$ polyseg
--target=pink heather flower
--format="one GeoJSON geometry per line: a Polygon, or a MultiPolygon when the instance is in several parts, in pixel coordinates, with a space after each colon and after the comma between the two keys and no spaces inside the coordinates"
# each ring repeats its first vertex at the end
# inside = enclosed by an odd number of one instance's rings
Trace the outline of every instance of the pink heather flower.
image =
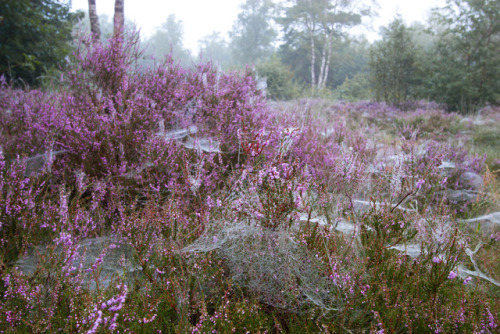
{"type": "Polygon", "coordinates": [[[7,287],[10,283],[10,277],[11,275],[9,274],[7,275],[3,278],[5,287],[7,287]]]}
{"type": "Polygon", "coordinates": [[[208,207],[211,208],[215,207],[214,206],[214,202],[210,196],[207,196],[206,202],[208,207]]]}
{"type": "Polygon", "coordinates": [[[103,311],[99,310],[97,312],[97,317],[96,322],[95,320],[93,327],[86,333],[88,334],[92,334],[96,333],[98,328],[102,321],[102,312],[103,311]]]}
{"type": "Polygon", "coordinates": [[[494,317],[490,310],[489,309],[488,307],[486,310],[488,314],[489,326],[490,328],[494,328],[498,327],[497,322],[496,322],[494,317]]]}
{"type": "Polygon", "coordinates": [[[496,241],[500,241],[500,232],[495,233],[497,234],[491,234],[491,238],[495,240],[496,241]]]}
{"type": "Polygon", "coordinates": [[[451,271],[448,276],[448,279],[453,279],[457,277],[458,276],[455,272],[451,271]]]}
{"type": "Polygon", "coordinates": [[[447,181],[447,177],[446,177],[441,181],[441,185],[445,185],[447,181]]]}
{"type": "Polygon", "coordinates": [[[425,182],[425,180],[421,179],[416,183],[416,186],[418,190],[422,188],[421,187],[425,182]]]}
{"type": "Polygon", "coordinates": [[[435,263],[441,263],[441,259],[438,257],[433,257],[432,261],[435,263]]]}
{"type": "Polygon", "coordinates": [[[466,278],[463,282],[464,285],[468,284],[472,279],[470,276],[466,278]]]}
{"type": "Polygon", "coordinates": [[[255,210],[254,215],[256,219],[261,219],[265,217],[265,215],[258,211],[256,211],[255,210]]]}

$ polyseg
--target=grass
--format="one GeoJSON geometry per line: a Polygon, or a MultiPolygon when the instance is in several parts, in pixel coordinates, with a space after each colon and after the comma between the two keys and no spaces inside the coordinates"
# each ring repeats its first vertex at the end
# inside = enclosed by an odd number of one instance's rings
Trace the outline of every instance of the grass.
{"type": "Polygon", "coordinates": [[[479,154],[485,155],[487,156],[486,163],[491,171],[498,173],[500,170],[500,126],[492,126],[490,127],[482,128],[478,128],[474,133],[472,140],[473,150],[479,154]]]}

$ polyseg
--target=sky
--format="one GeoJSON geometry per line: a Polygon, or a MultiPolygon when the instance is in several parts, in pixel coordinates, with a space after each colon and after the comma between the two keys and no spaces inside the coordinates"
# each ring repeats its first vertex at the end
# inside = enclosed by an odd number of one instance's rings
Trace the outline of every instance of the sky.
{"type": "MultiPolygon", "coordinates": [[[[125,0],[125,17],[134,22],[145,36],[151,35],[166,19],[171,14],[175,14],[177,19],[182,21],[184,26],[184,46],[190,49],[196,53],[198,46],[198,40],[214,31],[220,31],[223,35],[230,30],[240,11],[239,7],[245,0],[125,0]]],[[[445,0],[378,0],[379,6],[379,17],[374,19],[372,23],[367,27],[365,33],[370,40],[377,39],[379,27],[387,25],[398,12],[408,24],[416,21],[425,22],[430,8],[445,5],[445,0]]],[[[112,18],[114,11],[114,0],[96,0],[97,11],[99,15],[105,14],[112,18]]],[[[80,9],[88,11],[88,0],[72,0],[72,6],[74,10],[80,9]]]]}

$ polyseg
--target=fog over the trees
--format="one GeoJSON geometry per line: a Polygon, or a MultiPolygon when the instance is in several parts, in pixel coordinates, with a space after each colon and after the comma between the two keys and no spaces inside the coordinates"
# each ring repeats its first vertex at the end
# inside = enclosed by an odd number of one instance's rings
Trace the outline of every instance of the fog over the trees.
{"type": "MultiPolygon", "coordinates": [[[[127,18],[134,22],[144,35],[152,35],[165,21],[170,14],[175,14],[177,18],[184,23],[184,45],[192,51],[197,52],[199,40],[215,31],[225,34],[230,31],[240,11],[239,7],[246,1],[242,0],[196,0],[174,1],[138,0],[128,0],[125,4],[125,14],[127,18]]],[[[367,27],[363,27],[363,31],[370,40],[378,39],[378,28],[388,25],[398,12],[406,22],[410,23],[414,21],[425,21],[431,8],[444,5],[446,0],[422,0],[418,1],[396,0],[377,0],[379,17],[374,17],[372,23],[367,23],[367,27]]],[[[114,0],[97,0],[97,11],[99,15],[105,14],[112,18],[114,9],[114,0]]],[[[79,9],[88,11],[88,0],[72,0],[73,11],[79,9]]],[[[282,0],[274,2],[285,2],[282,0]]]]}

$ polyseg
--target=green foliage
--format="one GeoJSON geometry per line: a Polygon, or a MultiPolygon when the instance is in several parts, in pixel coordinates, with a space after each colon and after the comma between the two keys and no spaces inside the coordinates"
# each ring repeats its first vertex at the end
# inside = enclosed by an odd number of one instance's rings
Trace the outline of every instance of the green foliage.
{"type": "Polygon", "coordinates": [[[345,81],[333,91],[333,94],[336,99],[343,100],[352,101],[369,100],[372,96],[369,77],[366,73],[358,72],[352,78],[346,77],[345,81]]]}
{"type": "Polygon", "coordinates": [[[332,62],[335,66],[331,66],[328,78],[327,87],[335,88],[343,84],[346,77],[352,79],[358,74],[369,72],[370,50],[370,44],[364,37],[356,38],[349,36],[345,36],[345,37],[334,40],[333,45],[332,62]]]}
{"type": "MultiPolygon", "coordinates": [[[[369,45],[367,41],[363,39],[352,38],[346,36],[339,37],[332,41],[332,49],[331,62],[335,66],[330,66],[325,89],[334,89],[342,85],[347,77],[351,80],[359,73],[363,73],[367,71],[369,60],[369,45]]],[[[311,79],[310,76],[309,47],[305,41],[301,41],[295,33],[291,33],[286,39],[286,42],[280,46],[279,53],[282,62],[291,68],[298,82],[310,84],[311,79]]],[[[320,52],[318,47],[317,52],[320,52]]]]}
{"type": "Polygon", "coordinates": [[[404,23],[401,18],[396,18],[388,27],[384,33],[383,40],[378,43],[372,48],[370,65],[374,90],[377,100],[382,100],[389,104],[401,108],[410,100],[413,94],[416,54],[416,47],[412,41],[409,30],[404,23]]]}
{"type": "Polygon", "coordinates": [[[273,43],[277,37],[277,33],[270,23],[273,15],[272,11],[274,6],[271,0],[247,0],[241,7],[242,11],[239,15],[230,34],[231,38],[231,46],[233,54],[236,60],[242,64],[252,64],[269,57],[273,51],[273,43]]]}
{"type": "Polygon", "coordinates": [[[265,78],[267,85],[266,92],[268,97],[272,99],[283,100],[287,100],[297,98],[300,93],[300,87],[294,80],[294,74],[290,67],[283,64],[279,56],[275,54],[269,60],[257,64],[256,68],[259,76],[265,78]]]}
{"type": "Polygon", "coordinates": [[[460,118],[455,113],[445,113],[439,110],[434,111],[429,111],[424,114],[418,114],[408,115],[407,117],[395,119],[394,122],[400,135],[401,135],[408,139],[415,134],[415,130],[419,129],[416,134],[418,138],[424,138],[446,140],[451,136],[457,135],[460,131],[464,131],[466,129],[464,124],[460,122],[460,118]]]}
{"type": "Polygon", "coordinates": [[[300,37],[295,31],[288,31],[290,32],[285,32],[284,43],[280,45],[278,52],[279,56],[283,63],[293,70],[294,77],[299,83],[310,84],[310,65],[308,59],[309,53],[307,43],[303,40],[300,37]]]}
{"type": "Polygon", "coordinates": [[[446,7],[437,9],[428,29],[421,25],[414,25],[412,29],[407,28],[400,18],[396,19],[384,33],[384,39],[373,47],[371,55],[371,69],[375,92],[378,99],[399,107],[405,107],[406,102],[414,98],[430,100],[446,104],[449,111],[458,111],[465,113],[477,111],[486,104],[496,105],[500,104],[500,38],[500,5],[499,1],[481,0],[449,0],[446,7]]]}
{"type": "Polygon", "coordinates": [[[72,30],[74,25],[82,13],[70,13],[69,3],[56,0],[2,0],[0,4],[1,19],[0,24],[0,74],[6,75],[8,79],[13,80],[20,79],[31,85],[39,84],[38,79],[48,71],[62,67],[65,63],[65,57],[71,53],[72,30]]]}
{"type": "Polygon", "coordinates": [[[489,167],[491,171],[496,171],[500,170],[500,126],[499,126],[489,128],[487,127],[478,127],[473,136],[472,141],[474,145],[473,150],[481,156],[487,154],[486,162],[489,167]]]}
{"type": "Polygon", "coordinates": [[[500,133],[498,128],[496,129],[486,129],[482,131],[478,131],[474,136],[474,143],[484,146],[489,146],[496,147],[500,150],[500,133]]]}
{"type": "Polygon", "coordinates": [[[299,62],[301,66],[301,73],[305,81],[311,85],[312,90],[321,90],[325,88],[330,76],[332,61],[335,61],[335,52],[337,44],[345,39],[346,34],[345,29],[361,24],[362,17],[370,14],[370,8],[356,1],[341,1],[337,0],[321,1],[311,1],[297,0],[290,1],[291,5],[285,8],[284,14],[278,21],[282,26],[284,34],[284,44],[281,51],[288,55],[283,58],[288,65],[292,63],[288,61],[291,57],[292,62],[299,62]]]}
{"type": "Polygon", "coordinates": [[[428,63],[428,72],[427,93],[428,97],[437,101],[446,103],[450,110],[457,110],[464,113],[477,111],[487,103],[498,105],[500,101],[499,93],[500,89],[500,37],[500,2],[492,0],[459,0],[455,1],[448,1],[448,5],[438,12],[437,21],[448,28],[440,34],[440,38],[428,63]]]}

